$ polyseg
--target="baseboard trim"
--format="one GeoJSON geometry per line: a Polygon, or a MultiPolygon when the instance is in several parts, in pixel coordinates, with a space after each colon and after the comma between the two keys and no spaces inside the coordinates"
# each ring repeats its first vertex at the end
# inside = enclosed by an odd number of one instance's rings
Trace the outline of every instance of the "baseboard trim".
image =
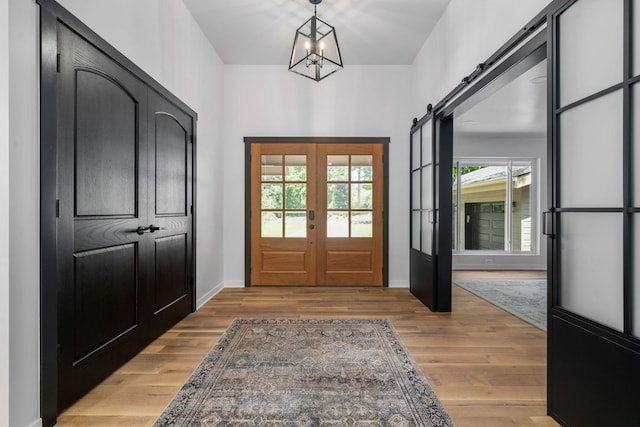
{"type": "Polygon", "coordinates": [[[454,265],[452,269],[453,271],[460,270],[472,270],[491,271],[495,270],[506,271],[543,271],[547,270],[546,265],[500,265],[471,265],[468,264],[464,265],[454,265]]]}
{"type": "Polygon", "coordinates": [[[42,419],[40,418],[28,425],[27,427],[42,427],[42,419]]]}
{"type": "Polygon", "coordinates": [[[245,282],[243,281],[225,281],[224,284],[224,288],[245,288],[245,282]]]}
{"type": "Polygon", "coordinates": [[[405,281],[389,281],[389,283],[388,287],[391,288],[408,288],[410,287],[409,282],[405,281]]]}
{"type": "Polygon", "coordinates": [[[198,310],[208,302],[225,287],[223,282],[221,282],[203,295],[199,298],[198,297],[197,303],[196,310],[198,310]]]}

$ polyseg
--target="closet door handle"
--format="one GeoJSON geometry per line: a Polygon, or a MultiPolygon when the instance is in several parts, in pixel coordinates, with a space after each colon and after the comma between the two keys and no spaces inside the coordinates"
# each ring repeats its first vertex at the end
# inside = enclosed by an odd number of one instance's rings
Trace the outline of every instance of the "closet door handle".
{"type": "Polygon", "coordinates": [[[156,231],[166,229],[163,227],[158,227],[151,224],[150,226],[144,227],[140,226],[135,230],[137,234],[142,235],[147,232],[153,233],[156,231]]]}
{"type": "Polygon", "coordinates": [[[145,227],[139,226],[138,226],[136,230],[134,231],[136,231],[138,235],[142,235],[147,232],[150,232],[152,226],[145,227]]]}

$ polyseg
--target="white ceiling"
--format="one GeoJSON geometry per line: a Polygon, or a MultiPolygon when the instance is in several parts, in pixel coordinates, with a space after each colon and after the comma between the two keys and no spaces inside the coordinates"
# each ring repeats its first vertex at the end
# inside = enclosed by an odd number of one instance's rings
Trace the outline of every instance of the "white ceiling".
{"type": "MultiPolygon", "coordinates": [[[[358,64],[367,65],[382,65],[411,64],[451,0],[324,0],[318,7],[318,17],[335,27],[345,66],[358,64]]],[[[287,65],[296,29],[313,15],[313,5],[307,0],[183,0],[225,64],[258,65],[287,65]]]]}
{"type": "Polygon", "coordinates": [[[454,131],[458,134],[528,134],[534,136],[546,135],[547,98],[546,61],[542,61],[513,80],[506,85],[459,116],[455,117],[454,124],[454,131]]]}

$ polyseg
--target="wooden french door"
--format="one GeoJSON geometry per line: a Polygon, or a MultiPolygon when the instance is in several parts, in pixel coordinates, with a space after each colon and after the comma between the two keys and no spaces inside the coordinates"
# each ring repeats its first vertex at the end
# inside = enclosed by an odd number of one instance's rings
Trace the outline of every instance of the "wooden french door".
{"type": "Polygon", "coordinates": [[[61,25],[58,30],[59,74],[57,80],[58,99],[57,134],[57,169],[58,219],[57,223],[58,353],[58,405],[61,410],[72,403],[193,309],[192,232],[192,136],[195,123],[191,116],[149,87],[133,74],[85,40],[61,25]]]}
{"type": "Polygon", "coordinates": [[[383,146],[378,144],[253,143],[251,149],[251,285],[335,285],[382,286],[383,280],[383,146]]]}

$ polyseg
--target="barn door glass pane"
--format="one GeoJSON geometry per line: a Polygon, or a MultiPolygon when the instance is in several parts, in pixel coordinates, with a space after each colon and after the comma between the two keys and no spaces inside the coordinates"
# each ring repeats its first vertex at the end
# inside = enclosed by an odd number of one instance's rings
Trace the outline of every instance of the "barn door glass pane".
{"type": "Polygon", "coordinates": [[[633,65],[632,76],[640,75],[640,0],[633,0],[632,5],[632,9],[633,13],[632,18],[633,22],[632,35],[633,57],[632,61],[633,65]]]}
{"type": "Polygon", "coordinates": [[[429,165],[422,168],[422,192],[421,196],[423,213],[421,226],[422,230],[422,252],[428,255],[432,255],[432,240],[433,226],[431,222],[433,214],[433,166],[429,165]]]}
{"type": "Polygon", "coordinates": [[[632,292],[633,296],[632,306],[633,318],[633,335],[640,338],[640,214],[633,214],[633,229],[634,227],[633,248],[634,259],[633,266],[633,288],[632,292]]]}
{"type": "Polygon", "coordinates": [[[561,113],[560,119],[560,207],[621,207],[623,202],[622,174],[623,170],[623,111],[622,91],[617,91],[561,113]]]}
{"type": "MultiPolygon", "coordinates": [[[[633,175],[633,198],[632,202],[635,207],[640,207],[640,84],[633,85],[633,109],[633,132],[632,130],[633,138],[632,150],[633,152],[633,169],[632,167],[633,175]]],[[[639,23],[640,28],[640,20],[639,23]]]]}
{"type": "Polygon", "coordinates": [[[562,265],[561,274],[560,304],[563,308],[612,328],[622,331],[623,327],[623,215],[616,213],[562,213],[560,221],[560,257],[562,265]]]}
{"type": "Polygon", "coordinates": [[[432,133],[431,130],[431,122],[423,127],[422,140],[422,166],[433,163],[432,155],[433,147],[432,133]]]}
{"type": "Polygon", "coordinates": [[[412,134],[411,146],[412,154],[411,153],[412,158],[412,162],[411,169],[414,170],[419,169],[421,160],[420,139],[420,133],[419,131],[412,134]]]}
{"type": "Polygon", "coordinates": [[[412,249],[420,251],[420,233],[421,215],[421,211],[412,211],[411,214],[412,228],[411,245],[412,249]]]}
{"type": "Polygon", "coordinates": [[[559,17],[559,51],[560,77],[559,81],[561,106],[565,106],[583,98],[620,82],[623,76],[623,12],[624,2],[620,0],[580,0],[574,4],[559,17]]]}

